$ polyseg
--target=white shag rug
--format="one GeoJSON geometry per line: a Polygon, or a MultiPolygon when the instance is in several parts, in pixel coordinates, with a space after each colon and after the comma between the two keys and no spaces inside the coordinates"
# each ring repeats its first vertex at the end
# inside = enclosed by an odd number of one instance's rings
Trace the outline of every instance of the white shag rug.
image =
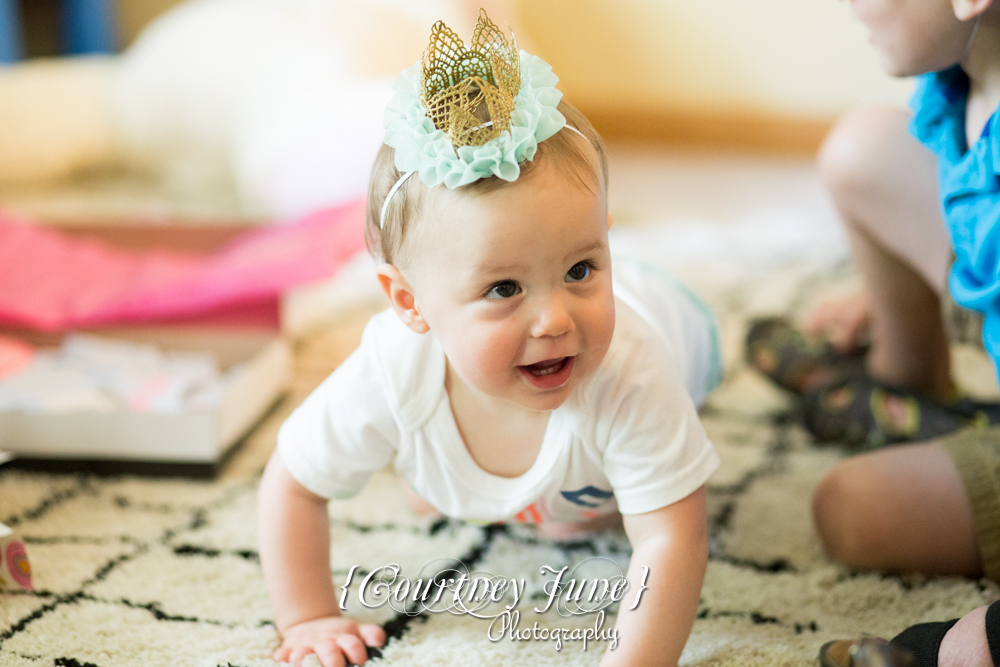
{"type": "MultiPolygon", "coordinates": [[[[254,667],[269,665],[277,639],[257,557],[254,504],[257,481],[283,417],[356,345],[365,317],[356,314],[299,346],[297,384],[288,400],[251,435],[223,474],[215,481],[41,475],[0,468],[0,519],[26,538],[37,588],[33,593],[0,592],[0,665],[15,667],[157,666],[254,667]]],[[[822,642],[867,633],[889,637],[911,623],[952,618],[999,597],[1000,589],[992,582],[851,572],[827,560],[810,523],[811,489],[844,452],[813,446],[802,430],[787,421],[788,399],[742,365],[741,342],[747,319],[754,314],[795,311],[819,288],[849,278],[841,246],[834,238],[815,254],[815,234],[774,254],[740,260],[761,229],[690,227],[619,234],[618,250],[673,247],[676,253],[657,257],[701,291],[719,315],[727,378],[704,406],[703,419],[723,462],[708,484],[712,552],[697,617],[682,665],[811,666],[822,642]],[[745,237],[728,252],[719,240],[745,237]]],[[[608,576],[593,564],[627,566],[628,540],[614,532],[560,543],[541,540],[530,525],[487,527],[412,516],[390,471],[378,473],[359,498],[331,503],[332,555],[339,586],[352,566],[359,566],[348,604],[350,614],[385,624],[392,638],[372,665],[596,665],[607,643],[579,642],[488,640],[490,621],[446,612],[410,616],[385,606],[368,610],[357,603],[358,580],[365,573],[394,562],[412,579],[432,559],[458,559],[471,569],[526,581],[519,628],[593,628],[596,614],[568,617],[531,611],[546,597],[540,568],[581,565],[577,576],[608,576]]],[[[966,365],[972,378],[985,361],[973,355],[966,365]]]]}

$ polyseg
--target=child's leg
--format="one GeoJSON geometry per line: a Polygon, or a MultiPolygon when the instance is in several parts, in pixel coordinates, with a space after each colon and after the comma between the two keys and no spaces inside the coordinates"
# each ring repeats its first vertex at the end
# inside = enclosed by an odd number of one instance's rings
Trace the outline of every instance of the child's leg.
{"type": "Polygon", "coordinates": [[[940,311],[940,295],[944,293],[947,270],[951,259],[950,247],[939,210],[935,158],[907,133],[908,114],[898,109],[868,108],[855,111],[842,118],[826,140],[819,156],[820,173],[843,219],[850,239],[854,259],[866,285],[870,302],[872,348],[867,359],[868,371],[879,380],[933,396],[946,396],[950,389],[949,350],[940,311]]]}
{"type": "MultiPolygon", "coordinates": [[[[893,571],[917,571],[932,574],[957,574],[978,576],[983,570],[976,534],[975,521],[963,480],[952,458],[939,445],[928,443],[887,448],[844,460],[822,479],[814,492],[813,503],[814,520],[828,554],[835,560],[852,567],[893,571]]],[[[1000,440],[1000,429],[984,432],[971,432],[972,437],[991,434],[1000,440]]],[[[946,439],[969,438],[968,433],[946,439]]]]}
{"type": "Polygon", "coordinates": [[[889,642],[882,639],[869,637],[828,643],[820,650],[819,661],[823,667],[920,667],[932,665],[936,667],[994,667],[994,656],[1000,649],[1000,610],[997,602],[992,605],[980,607],[955,620],[917,624],[906,629],[889,642]]]}
{"type": "Polygon", "coordinates": [[[985,622],[988,607],[984,606],[972,611],[960,618],[958,622],[949,630],[942,640],[938,655],[938,667],[993,667],[993,662],[987,636],[985,622]]]}

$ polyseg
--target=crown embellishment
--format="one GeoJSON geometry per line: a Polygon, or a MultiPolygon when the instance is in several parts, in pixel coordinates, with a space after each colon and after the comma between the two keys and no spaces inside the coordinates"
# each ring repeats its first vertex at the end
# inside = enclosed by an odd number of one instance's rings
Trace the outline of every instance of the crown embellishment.
{"type": "Polygon", "coordinates": [[[440,20],[433,25],[429,45],[423,54],[420,99],[427,115],[436,128],[444,132],[456,149],[465,146],[482,146],[510,128],[510,119],[521,84],[520,59],[513,31],[509,41],[481,8],[470,47],[466,48],[459,36],[440,20]]]}

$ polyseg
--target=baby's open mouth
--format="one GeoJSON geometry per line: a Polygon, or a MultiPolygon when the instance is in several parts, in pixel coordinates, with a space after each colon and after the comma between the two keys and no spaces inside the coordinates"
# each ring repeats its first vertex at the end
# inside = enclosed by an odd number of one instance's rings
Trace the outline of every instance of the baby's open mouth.
{"type": "Polygon", "coordinates": [[[555,373],[562,369],[569,357],[565,357],[559,359],[547,360],[523,367],[536,377],[555,373]]]}
{"type": "Polygon", "coordinates": [[[518,367],[527,380],[533,385],[539,388],[548,389],[560,386],[568,380],[573,364],[574,357],[564,357],[560,358],[545,360],[537,363],[518,367]]]}

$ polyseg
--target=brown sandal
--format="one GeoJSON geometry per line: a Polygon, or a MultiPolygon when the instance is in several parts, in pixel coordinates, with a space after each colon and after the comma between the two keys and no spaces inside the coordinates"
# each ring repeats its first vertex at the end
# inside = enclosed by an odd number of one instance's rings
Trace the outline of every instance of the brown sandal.
{"type": "Polygon", "coordinates": [[[897,647],[885,639],[879,638],[863,638],[854,640],[842,640],[829,642],[823,645],[819,651],[818,660],[821,667],[915,667],[914,657],[912,653],[897,647]]]}
{"type": "Polygon", "coordinates": [[[751,324],[745,339],[745,353],[748,364],[762,373],[782,388],[800,394],[810,389],[833,381],[840,377],[861,367],[867,348],[862,348],[850,354],[839,353],[827,342],[808,336],[796,328],[786,318],[774,317],[754,320],[751,324]]]}
{"type": "Polygon", "coordinates": [[[879,382],[860,369],[839,380],[806,393],[799,403],[804,426],[821,442],[839,442],[855,449],[874,449],[887,444],[928,440],[949,434],[969,425],[969,421],[953,407],[928,398],[912,394],[903,389],[879,382]]]}
{"type": "MultiPolygon", "coordinates": [[[[937,667],[939,649],[945,635],[960,619],[954,619],[949,621],[923,623],[911,626],[889,641],[873,637],[851,640],[839,640],[824,644],[819,651],[818,660],[821,667],[937,667]]],[[[995,662],[1000,651],[1000,603],[994,602],[987,611],[985,628],[991,656],[995,662]]]]}

